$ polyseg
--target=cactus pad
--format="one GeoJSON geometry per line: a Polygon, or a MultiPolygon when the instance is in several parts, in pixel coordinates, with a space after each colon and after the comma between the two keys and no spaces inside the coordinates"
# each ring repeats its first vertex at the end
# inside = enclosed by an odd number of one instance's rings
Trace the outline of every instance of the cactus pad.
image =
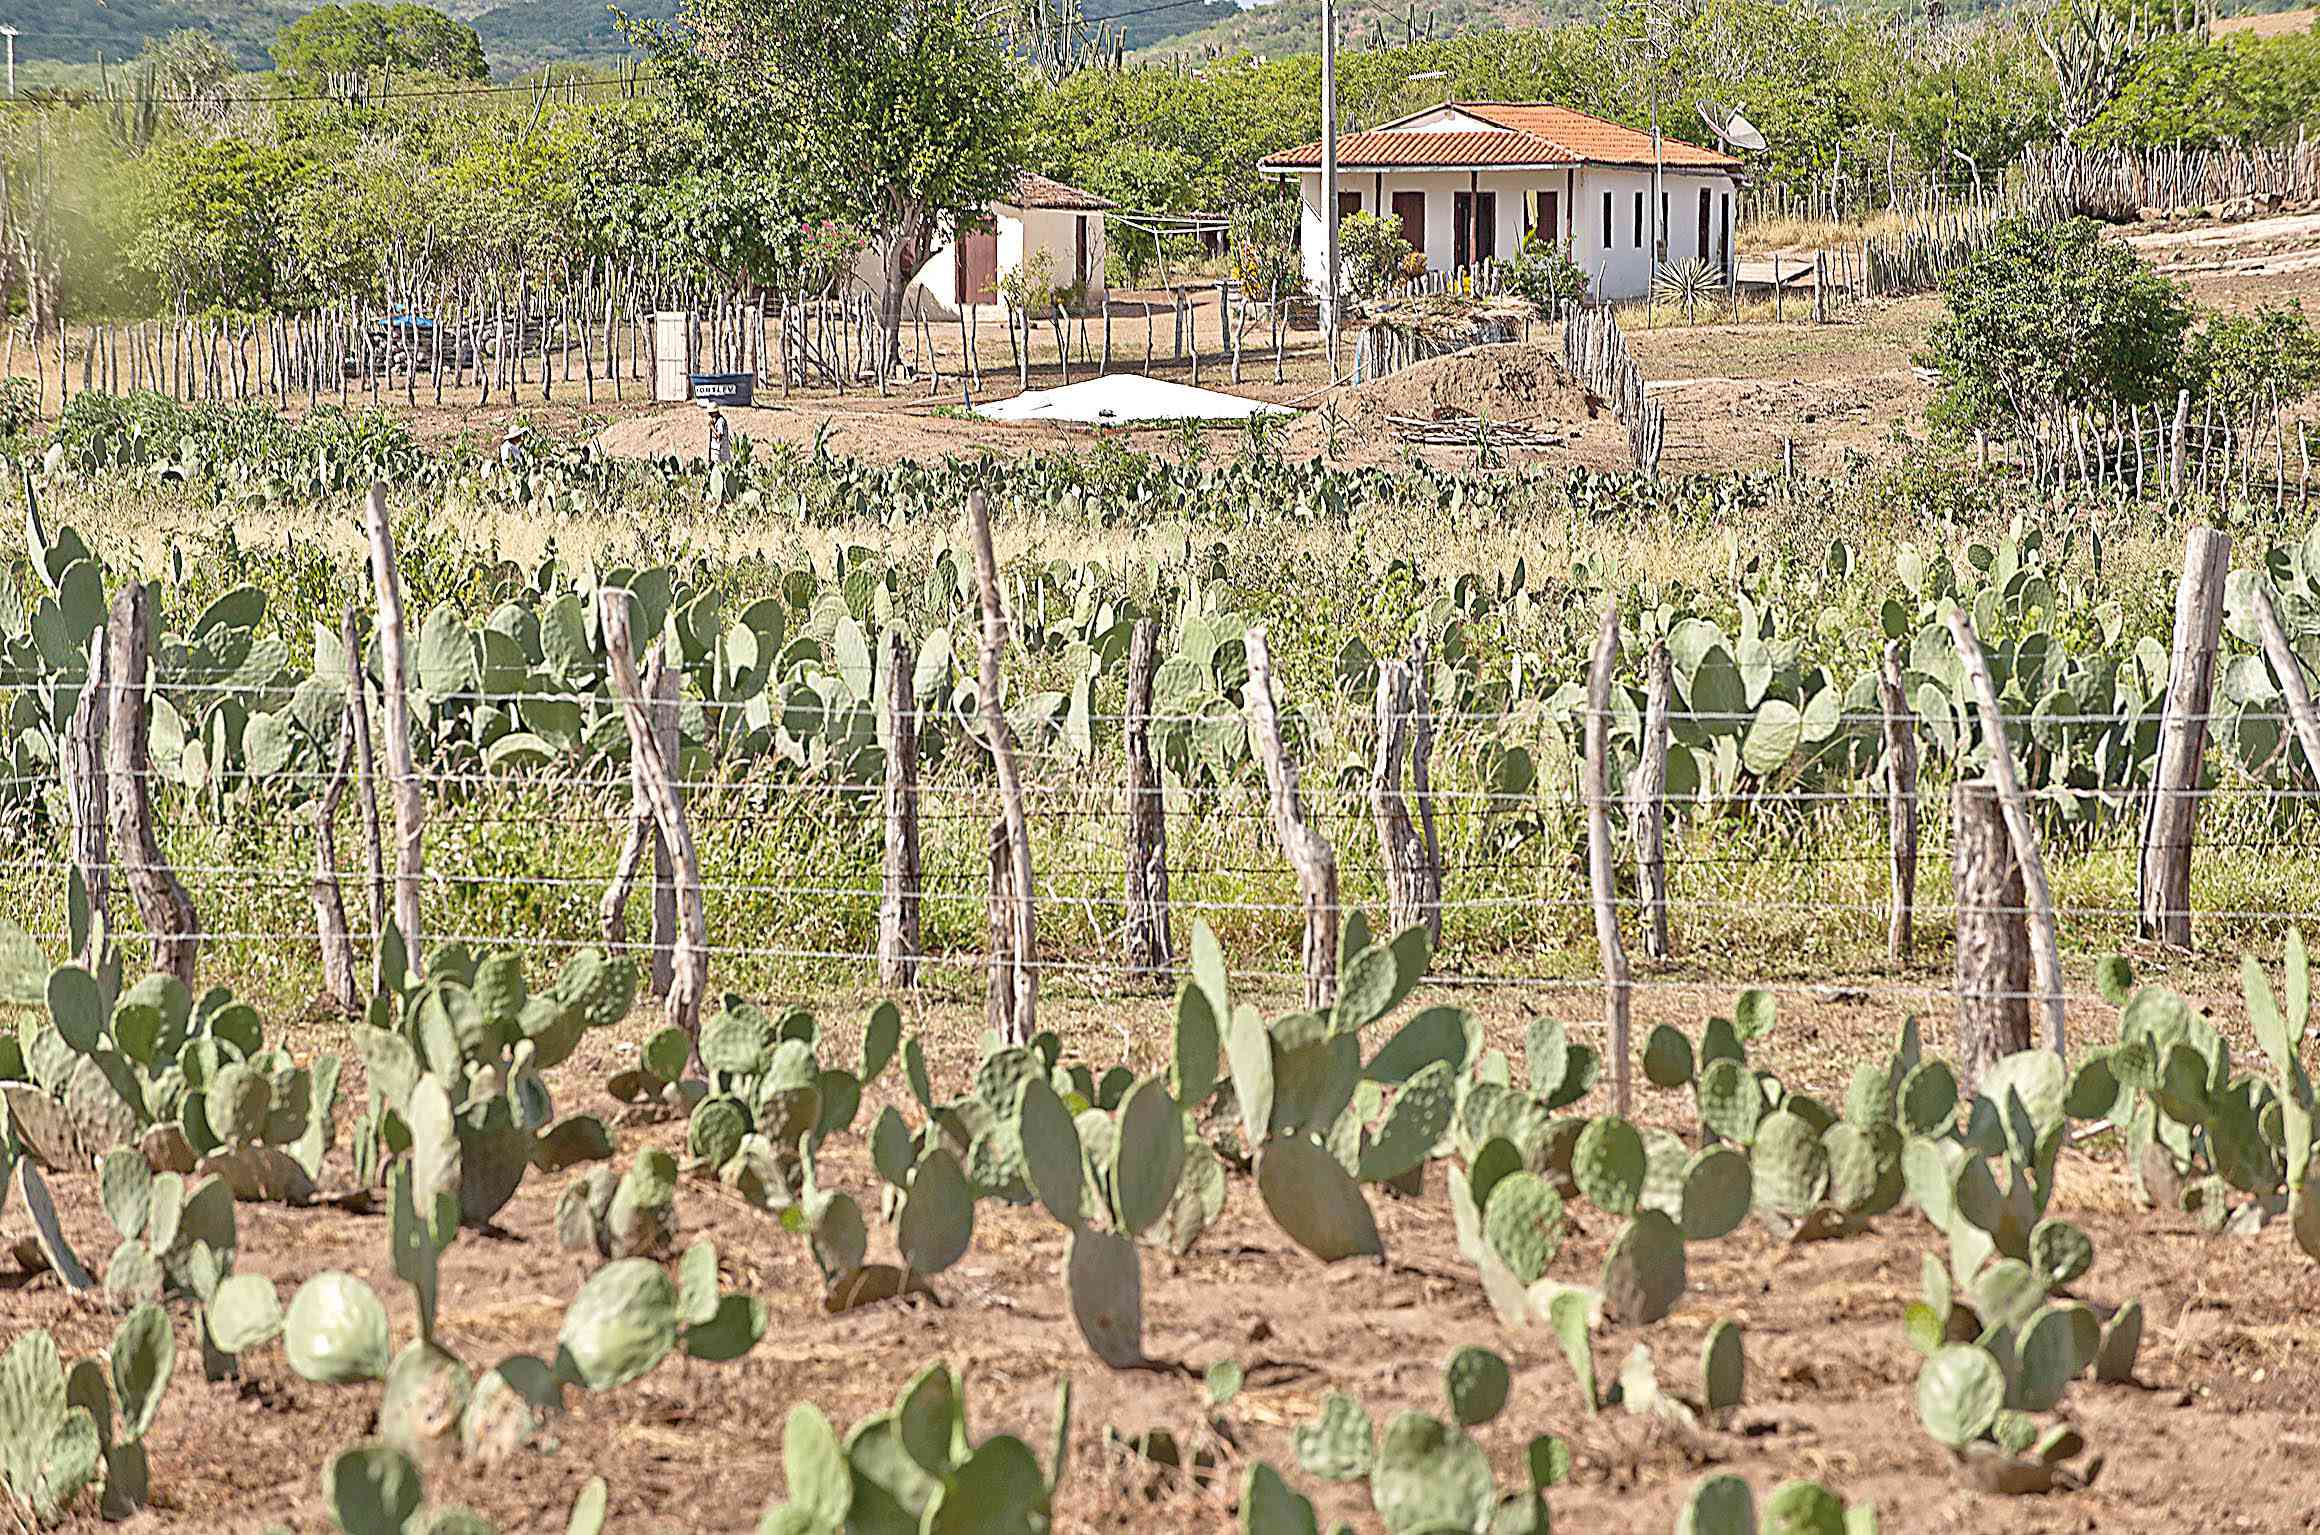
{"type": "Polygon", "coordinates": [[[1753,1171],[1746,1156],[1730,1146],[1711,1146],[1693,1155],[1686,1166],[1679,1221],[1685,1239],[1697,1241],[1719,1239],[1737,1228],[1749,1212],[1753,1199],[1753,1171]]]}
{"type": "Polygon", "coordinates": [[[1647,1323],[1668,1315],[1687,1287],[1683,1236],[1673,1222],[1658,1212],[1645,1210],[1634,1216],[1614,1241],[1605,1262],[1602,1283],[1606,1305],[1625,1323],[1647,1323]]]}
{"type": "Polygon", "coordinates": [[[1642,1138],[1633,1125],[1612,1115],[1594,1119],[1580,1136],[1573,1153],[1572,1174],[1582,1194],[1600,1208],[1611,1214],[1626,1214],[1638,1208],[1648,1169],[1648,1158],[1642,1138]]]}
{"type": "Polygon", "coordinates": [[[1543,1276],[1561,1244],[1563,1233],[1563,1202],[1546,1179],[1528,1172],[1514,1171],[1496,1181],[1482,1205],[1484,1235],[1491,1248],[1526,1287],[1543,1276]]]}
{"type": "Polygon", "coordinates": [[[1383,1256],[1383,1247],[1371,1212],[1356,1183],[1322,1146],[1302,1136],[1267,1141],[1258,1155],[1258,1190],[1269,1212],[1288,1236],[1325,1263],[1352,1256],[1383,1256]]]}
{"type": "Polygon", "coordinates": [[[1293,1429],[1293,1439],[1300,1466],[1310,1474],[1335,1482],[1362,1480],[1368,1475],[1374,1458],[1374,1432],[1370,1417],[1357,1398],[1343,1392],[1330,1391],[1324,1399],[1319,1417],[1293,1429]]]}
{"type": "Polygon", "coordinates": [[[1141,1262],[1134,1244],[1123,1236],[1082,1227],[1072,1232],[1066,1259],[1065,1279],[1074,1318],[1092,1353],[1114,1369],[1133,1369],[1145,1363],[1141,1343],[1141,1262]]]}
{"type": "Polygon", "coordinates": [[[1478,1529],[1488,1517],[1495,1495],[1489,1462],[1481,1447],[1463,1432],[1421,1413],[1403,1412],[1389,1424],[1379,1444],[1370,1479],[1371,1499],[1387,1533],[1394,1535],[1439,1528],[1478,1529]]]}
{"type": "Polygon", "coordinates": [[[1951,1344],[1938,1349],[1921,1368],[1915,1388],[1915,1401],[1920,1420],[1934,1439],[1952,1449],[1961,1449],[1988,1430],[2004,1402],[2006,1379],[1996,1359],[1987,1351],[1971,1344],[1951,1344]]]}
{"type": "Polygon", "coordinates": [[[1806,1119],[1781,1109],[1763,1118],[1751,1150],[1757,1204],[1792,1219],[1802,1216],[1821,1200],[1830,1185],[1829,1156],[1821,1137],[1806,1119]]]}
{"type": "Polygon", "coordinates": [[[1511,1375],[1504,1358],[1485,1348],[1468,1344],[1454,1352],[1444,1366],[1444,1387],[1454,1420],[1463,1427],[1475,1427],[1494,1420],[1505,1405],[1511,1389],[1511,1375]]]}
{"type": "Polygon", "coordinates": [[[678,1322],[678,1293],[676,1285],[658,1264],[640,1257],[614,1260],[589,1278],[567,1309],[559,1335],[559,1372],[594,1390],[608,1390],[637,1379],[658,1364],[675,1345],[678,1322]]]}
{"type": "Polygon", "coordinates": [[[1764,1109],[1764,1097],[1756,1076],[1737,1058],[1726,1056],[1707,1060],[1701,1068],[1695,1086],[1701,1123],[1720,1138],[1745,1147],[1754,1140],[1764,1109]]]}
{"type": "Polygon", "coordinates": [[[1743,1399],[1745,1366],[1742,1334],[1738,1323],[1724,1318],[1712,1326],[1702,1346],[1703,1404],[1711,1412],[1737,1407],[1743,1399]]]}
{"type": "Polygon", "coordinates": [[[1752,1492],[1744,1479],[1730,1472],[1705,1476],[1695,1485],[1678,1517],[1675,1535],[1755,1535],[1758,1529],[1752,1492]]]}
{"type": "Polygon", "coordinates": [[[361,1280],[344,1272],[326,1271],[309,1278],[294,1296],[284,1321],[285,1351],[292,1368],[305,1379],[328,1385],[384,1377],[390,1361],[387,1315],[374,1292],[361,1280]]]}
{"type": "Polygon", "coordinates": [[[2051,1291],[2074,1282],[2090,1270],[2094,1260],[2094,1244],[2084,1231],[2070,1222],[2057,1218],[2049,1218],[2039,1222],[2032,1230],[2029,1241],[2031,1267],[2044,1289],[2051,1291]]]}
{"type": "Polygon", "coordinates": [[[1647,1080],[1657,1087],[1672,1089],[1688,1086],[1693,1079],[1694,1060],[1691,1042],[1681,1031],[1668,1024],[1659,1024],[1648,1037],[1643,1057],[1643,1068],[1647,1080]]]}

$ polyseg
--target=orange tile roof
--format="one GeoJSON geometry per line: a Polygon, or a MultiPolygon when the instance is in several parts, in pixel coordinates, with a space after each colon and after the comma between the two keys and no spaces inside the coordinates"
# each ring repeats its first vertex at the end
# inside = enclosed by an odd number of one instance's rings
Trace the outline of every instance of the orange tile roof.
{"type": "MultiPolygon", "coordinates": [[[[1560,166],[1575,163],[1575,157],[1561,146],[1527,133],[1495,130],[1420,131],[1376,130],[1339,136],[1338,159],[1341,168],[1464,168],[1472,166],[1560,166]]],[[[1317,142],[1266,157],[1260,165],[1267,170],[1318,167],[1321,145],[1317,142]]]]}
{"type": "MultiPolygon", "coordinates": [[[[1345,169],[1503,167],[1587,164],[1648,165],[1654,161],[1650,134],[1568,108],[1541,103],[1448,102],[1441,105],[1497,126],[1490,129],[1447,130],[1386,128],[1339,136],[1339,165],[1345,169]]],[[[1660,159],[1667,166],[1740,172],[1743,164],[1734,157],[1663,136],[1660,159]]],[[[1318,141],[1270,155],[1259,163],[1262,170],[1295,170],[1319,167],[1321,146],[1318,141]]]]}
{"type": "Polygon", "coordinates": [[[1025,208],[1103,211],[1114,209],[1115,204],[1102,196],[1031,172],[1020,172],[1012,196],[1000,199],[1008,205],[1025,208]]]}
{"type": "MultiPolygon", "coordinates": [[[[1561,144],[1585,161],[1648,165],[1653,159],[1651,135],[1647,131],[1631,128],[1569,108],[1543,103],[1457,102],[1448,104],[1468,115],[1561,144]]],[[[1737,170],[1742,163],[1733,156],[1663,136],[1661,142],[1662,163],[1737,170]]]]}

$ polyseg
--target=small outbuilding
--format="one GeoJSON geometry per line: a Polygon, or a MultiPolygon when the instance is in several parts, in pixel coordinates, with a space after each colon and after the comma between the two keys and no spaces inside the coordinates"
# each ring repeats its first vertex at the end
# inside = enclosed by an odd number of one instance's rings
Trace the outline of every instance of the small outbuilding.
{"type": "MultiPolygon", "coordinates": [[[[1736,195],[1744,166],[1732,155],[1663,137],[1655,150],[1652,134],[1552,103],[1446,102],[1364,132],[1339,135],[1338,219],[1363,211],[1391,217],[1434,272],[1511,256],[1534,229],[1569,247],[1599,299],[1641,298],[1649,291],[1655,267],[1649,201],[1656,163],[1661,187],[1659,221],[1667,262],[1701,261],[1727,279],[1733,268],[1736,195]]],[[[1327,285],[1319,141],[1265,157],[1259,170],[1300,184],[1302,258],[1308,283],[1317,291],[1327,285]]]]}
{"type": "MultiPolygon", "coordinates": [[[[953,317],[966,305],[997,304],[1001,278],[1026,263],[1046,262],[1048,279],[1075,297],[1066,301],[1078,309],[1081,301],[1100,302],[1107,289],[1105,216],[1115,205],[1099,195],[1033,173],[1022,172],[1010,193],[981,216],[965,220],[926,260],[913,277],[905,299],[906,313],[953,317]]],[[[858,274],[873,289],[877,284],[876,255],[865,254],[858,274]]]]}

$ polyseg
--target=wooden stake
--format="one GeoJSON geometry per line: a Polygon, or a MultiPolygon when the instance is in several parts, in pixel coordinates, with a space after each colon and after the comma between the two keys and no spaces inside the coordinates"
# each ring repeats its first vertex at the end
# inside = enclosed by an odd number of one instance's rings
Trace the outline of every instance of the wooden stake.
{"type": "Polygon", "coordinates": [[[1672,678],[1665,641],[1654,643],[1650,655],[1646,705],[1640,761],[1630,791],[1630,817],[1636,850],[1645,957],[1658,962],[1670,957],[1665,851],[1666,784],[1672,678]]]}
{"type": "Polygon", "coordinates": [[[1956,979],[1958,1002],[1958,1068],[1961,1094],[1971,1095],[1981,1074],[2000,1058],[2032,1047],[2029,998],[2032,971],[2023,872],[2011,841],[2000,793],[1987,781],[1958,782],[1952,793],[1952,860],[1956,900],[1956,979]]]}
{"type": "Polygon", "coordinates": [[[2269,579],[2258,579],[2247,584],[2246,597],[2258,623],[2264,653],[2282,690],[2289,718],[2305,753],[2308,767],[2316,774],[2320,774],[2320,715],[2302,665],[2276,612],[2269,579]]]}
{"type": "Polygon", "coordinates": [[[2009,744],[1999,701],[1984,655],[1964,608],[1951,604],[1946,617],[1977,704],[1988,743],[1990,774],[1998,795],[2026,892],[2035,981],[2047,1018],[2049,1046],[2059,1055],[2066,1056],[2064,996],[2050,887],[2009,744]]]}
{"type": "Polygon", "coordinates": [[[1001,603],[996,562],[985,495],[978,489],[968,495],[967,510],[982,612],[978,689],[986,736],[1002,800],[1001,826],[994,829],[993,855],[994,905],[1000,898],[1000,836],[1004,837],[1008,949],[993,952],[991,1008],[1001,1041],[1011,1045],[1027,1044],[1035,1031],[1038,979],[1035,895],[1028,825],[1011,728],[1005,716],[1000,674],[1001,657],[1008,638],[1007,618],[1001,603]]]}
{"type": "Polygon", "coordinates": [[[913,650],[900,630],[887,631],[884,660],[885,831],[883,876],[879,921],[878,958],[880,983],[889,988],[915,985],[922,953],[920,910],[922,877],[918,809],[918,727],[913,650]]]}
{"type": "Polygon", "coordinates": [[[1913,718],[1905,690],[1901,642],[1893,640],[1885,649],[1879,683],[1883,715],[1892,874],[1889,920],[1889,960],[1897,966],[1906,963],[1912,943],[1913,912],[1918,853],[1919,757],[1913,718]]]}
{"type": "Polygon", "coordinates": [[[1589,857],[1592,906],[1605,980],[1607,1045],[1612,1058],[1614,1112],[1626,1116],[1631,1100],[1631,1068],[1629,1042],[1629,972],[1616,913],[1611,844],[1609,763],[1610,699],[1619,646],[1617,598],[1608,596],[1590,667],[1589,704],[1585,736],[1585,777],[1588,808],[1589,857]]]}
{"type": "Polygon", "coordinates": [[[683,802],[676,783],[676,764],[665,750],[653,697],[644,690],[636,668],[632,635],[631,594],[623,588],[606,588],[600,595],[601,623],[611,681],[627,724],[632,763],[638,765],[659,833],[669,848],[678,916],[671,981],[665,1001],[668,1025],[683,1029],[693,1041],[697,1059],[700,1013],[707,983],[706,928],[698,860],[683,802]]]}
{"type": "Polygon", "coordinates": [[[1139,618],[1132,629],[1126,684],[1127,692],[1123,734],[1126,763],[1127,828],[1124,902],[1126,960],[1133,971],[1167,984],[1173,973],[1173,963],[1164,789],[1151,752],[1150,731],[1154,685],[1159,663],[1159,622],[1150,616],[1139,618]]]}
{"type": "Polygon", "coordinates": [[[1263,762],[1270,795],[1270,810],[1275,833],[1299,880],[1303,909],[1303,962],[1306,1006],[1317,1011],[1330,1007],[1336,999],[1340,917],[1335,850],[1322,833],[1308,824],[1299,795],[1297,769],[1288,759],[1273,693],[1267,633],[1263,625],[1248,630],[1245,640],[1248,669],[1246,693],[1253,742],[1263,762]]]}
{"type": "Polygon", "coordinates": [[[1383,858],[1388,895],[1388,933],[1394,936],[1412,927],[1425,927],[1430,945],[1440,942],[1440,873],[1429,856],[1426,842],[1402,792],[1402,762],[1409,748],[1418,711],[1417,690],[1410,666],[1397,660],[1379,664],[1375,704],[1376,745],[1371,786],[1372,811],[1383,858]]]}
{"type": "Polygon", "coordinates": [[[2168,684],[2160,726],[2159,748],[2138,868],[2140,935],[2180,948],[2191,947],[2190,876],[2199,807],[2199,779],[2208,734],[2207,720],[2220,635],[2231,545],[2230,535],[2207,527],[2187,531],[2183,569],[2176,598],[2168,684]]]}
{"type": "Polygon", "coordinates": [[[127,583],[114,601],[109,616],[107,782],[112,822],[110,835],[144,924],[153,941],[152,968],[192,988],[200,943],[199,923],[188,895],[165,858],[154,829],[149,786],[151,768],[148,737],[150,705],[151,590],[144,582],[127,583]]]}
{"type": "Polygon", "coordinates": [[[425,810],[413,754],[408,693],[407,633],[395,544],[389,522],[384,484],[373,482],[366,504],[372,570],[379,608],[383,714],[389,792],[395,812],[396,844],[393,912],[409,968],[412,974],[422,974],[421,888],[424,875],[423,834],[425,810]]]}

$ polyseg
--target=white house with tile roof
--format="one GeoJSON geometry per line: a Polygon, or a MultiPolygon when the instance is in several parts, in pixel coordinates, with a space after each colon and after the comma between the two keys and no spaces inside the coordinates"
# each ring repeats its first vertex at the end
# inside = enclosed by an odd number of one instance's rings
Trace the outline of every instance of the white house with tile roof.
{"type": "MultiPolygon", "coordinates": [[[[1393,217],[1434,272],[1512,255],[1533,228],[1552,234],[1588,272],[1596,299],[1639,298],[1648,292],[1654,267],[1650,207],[1655,155],[1651,134],[1568,108],[1544,103],[1454,101],[1338,139],[1339,218],[1361,211],[1393,217]]],[[[1725,277],[1732,271],[1734,222],[1742,163],[1731,155],[1663,137],[1658,153],[1666,261],[1700,260],[1725,277]]],[[[1307,282],[1317,291],[1326,285],[1319,141],[1265,157],[1261,172],[1299,182],[1302,206],[1301,237],[1307,282]]]]}
{"type": "MultiPolygon", "coordinates": [[[[1005,274],[1044,254],[1052,281],[1099,303],[1106,290],[1106,248],[1104,215],[1114,204],[1101,196],[1027,171],[1018,175],[1014,188],[981,218],[969,221],[936,249],[914,275],[905,297],[906,313],[948,317],[958,313],[962,302],[991,305],[998,301],[998,283],[1005,274]]],[[[857,263],[857,277],[874,290],[879,280],[876,254],[866,252],[857,263]]]]}

